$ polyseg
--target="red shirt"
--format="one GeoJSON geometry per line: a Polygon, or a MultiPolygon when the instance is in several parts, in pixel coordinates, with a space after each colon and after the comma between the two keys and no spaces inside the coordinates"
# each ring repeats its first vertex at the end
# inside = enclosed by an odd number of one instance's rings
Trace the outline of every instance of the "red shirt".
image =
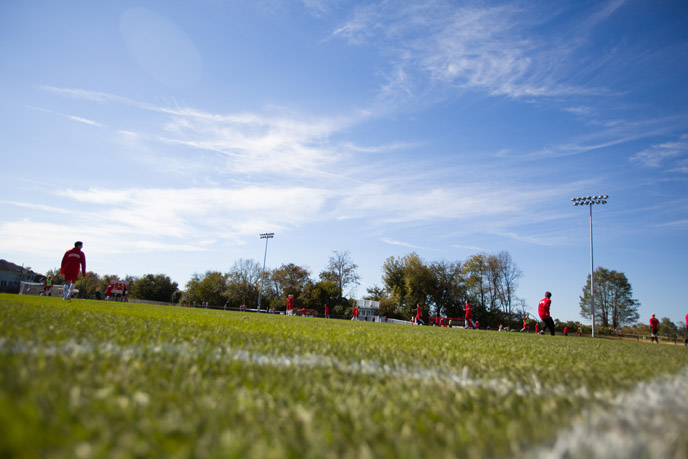
{"type": "Polygon", "coordinates": [[[470,305],[467,303],[465,307],[465,320],[469,320],[472,319],[472,314],[470,305]]]}
{"type": "Polygon", "coordinates": [[[325,315],[329,315],[329,308],[326,304],[325,309],[325,315]]]}
{"type": "Polygon", "coordinates": [[[416,318],[420,318],[421,316],[421,309],[420,305],[417,305],[417,309],[416,318]]]}
{"type": "Polygon", "coordinates": [[[547,318],[551,318],[550,314],[550,310],[551,300],[546,297],[541,300],[539,304],[538,309],[539,316],[543,319],[547,318]]]}
{"type": "Polygon", "coordinates": [[[82,274],[86,276],[86,268],[85,255],[77,246],[64,253],[61,265],[61,273],[65,276],[65,280],[77,280],[80,266],[82,269],[82,274]]]}
{"type": "Polygon", "coordinates": [[[649,322],[652,329],[657,330],[659,325],[659,322],[657,318],[653,317],[652,317],[649,322]]]}
{"type": "Polygon", "coordinates": [[[294,298],[292,297],[288,297],[286,301],[286,309],[288,310],[292,310],[294,305],[294,298]]]}

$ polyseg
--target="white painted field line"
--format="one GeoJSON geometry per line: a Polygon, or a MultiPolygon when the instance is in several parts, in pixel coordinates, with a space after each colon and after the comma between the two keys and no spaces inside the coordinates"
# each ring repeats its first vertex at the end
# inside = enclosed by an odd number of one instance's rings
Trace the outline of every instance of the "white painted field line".
{"type": "MultiPolygon", "coordinates": [[[[482,379],[473,377],[465,365],[459,372],[436,368],[410,367],[402,365],[389,365],[369,360],[362,360],[345,362],[329,356],[320,354],[286,355],[277,354],[273,355],[228,347],[219,347],[207,356],[217,360],[229,360],[276,368],[292,368],[331,369],[339,373],[354,375],[363,375],[401,379],[409,379],[422,382],[449,385],[459,388],[474,388],[488,390],[504,395],[510,394],[527,397],[537,396],[561,396],[574,397],[584,401],[592,399],[605,400],[611,398],[607,391],[591,392],[584,388],[572,388],[561,385],[544,386],[534,375],[529,383],[511,381],[505,378],[495,379],[482,379]]],[[[0,351],[18,354],[51,355],[73,355],[98,353],[102,355],[133,356],[155,353],[170,355],[196,357],[202,353],[197,348],[184,344],[163,344],[143,346],[121,346],[111,342],[105,343],[79,343],[70,341],[56,345],[48,345],[34,342],[10,343],[0,338],[0,351]]]]}
{"type": "Polygon", "coordinates": [[[622,459],[633,458],[688,458],[688,368],[677,375],[661,377],[652,381],[638,384],[634,390],[616,396],[610,403],[584,410],[572,427],[559,433],[551,446],[544,446],[528,456],[539,459],[578,458],[622,459]]]}
{"type": "MultiPolygon", "coordinates": [[[[564,386],[544,387],[535,377],[529,385],[502,379],[493,380],[474,378],[465,366],[460,372],[395,365],[386,365],[366,360],[346,362],[324,355],[315,354],[297,355],[271,355],[223,346],[210,353],[211,358],[224,361],[229,360],[277,368],[291,367],[333,370],[345,374],[387,377],[450,385],[462,388],[475,388],[491,390],[501,394],[513,394],[521,396],[574,396],[584,403],[593,400],[594,406],[585,408],[571,427],[562,431],[549,443],[530,451],[522,452],[523,457],[536,459],[575,458],[687,458],[688,452],[688,368],[678,375],[663,376],[652,381],[638,384],[635,389],[613,397],[607,392],[589,392],[584,389],[575,390],[564,386]]],[[[73,355],[97,353],[122,357],[160,354],[194,358],[202,354],[199,349],[185,344],[168,344],[144,346],[120,346],[114,343],[84,343],[68,342],[56,345],[32,342],[10,342],[0,337],[0,353],[35,355],[73,355]]]]}

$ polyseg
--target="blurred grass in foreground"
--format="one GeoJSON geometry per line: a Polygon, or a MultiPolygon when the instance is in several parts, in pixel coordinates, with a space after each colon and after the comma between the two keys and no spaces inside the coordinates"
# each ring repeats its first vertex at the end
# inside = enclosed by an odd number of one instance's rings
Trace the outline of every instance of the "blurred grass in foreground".
{"type": "Polygon", "coordinates": [[[0,456],[5,457],[382,457],[511,457],[545,444],[585,409],[600,407],[639,382],[678,372],[688,365],[688,352],[679,346],[655,346],[631,342],[356,322],[158,306],[9,295],[0,295],[0,456]]]}

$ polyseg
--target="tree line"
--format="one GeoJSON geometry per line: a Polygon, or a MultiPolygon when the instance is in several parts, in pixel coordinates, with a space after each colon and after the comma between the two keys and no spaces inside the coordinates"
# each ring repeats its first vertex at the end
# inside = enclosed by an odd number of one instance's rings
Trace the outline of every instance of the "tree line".
{"type": "Polygon", "coordinates": [[[382,277],[383,287],[374,286],[368,290],[368,298],[381,301],[381,315],[406,319],[414,315],[416,306],[420,305],[426,320],[432,316],[439,316],[460,318],[464,317],[464,307],[466,300],[470,303],[474,314],[484,324],[517,324],[527,314],[524,300],[516,295],[519,280],[523,274],[507,251],[503,251],[497,254],[477,253],[464,261],[435,261],[427,262],[414,252],[402,257],[389,257],[382,266],[382,277]]]}
{"type": "MultiPolygon", "coordinates": [[[[507,251],[495,254],[477,253],[462,261],[425,261],[415,251],[404,256],[387,258],[382,267],[382,285],[369,287],[364,299],[380,301],[380,315],[406,320],[415,315],[416,305],[420,305],[426,322],[432,316],[462,318],[466,300],[471,304],[475,316],[484,324],[517,326],[528,313],[526,302],[515,294],[523,274],[507,251]]],[[[347,251],[333,251],[324,270],[314,280],[308,268],[289,263],[264,271],[256,260],[238,259],[228,272],[208,271],[203,274],[194,274],[183,290],[165,274],[147,274],[141,277],[127,276],[123,280],[129,283],[129,296],[140,299],[176,303],[207,302],[214,306],[257,308],[260,288],[260,309],[284,310],[287,296],[294,295],[296,307],[314,309],[322,314],[326,304],[334,315],[348,315],[355,303],[352,288],[360,283],[358,268],[347,251]]],[[[632,287],[624,273],[600,267],[595,271],[595,321],[604,329],[614,330],[635,323],[638,319],[639,302],[632,298],[632,287]]],[[[100,276],[92,271],[76,282],[82,298],[95,298],[97,292],[104,293],[108,284],[121,280],[115,275],[100,276]]],[[[589,274],[580,299],[580,315],[591,320],[590,281],[589,274]]],[[[57,284],[64,282],[58,268],[48,272],[57,284]]]]}
{"type": "MultiPolygon", "coordinates": [[[[325,270],[319,273],[319,280],[312,280],[310,269],[290,263],[263,272],[259,263],[254,260],[238,259],[228,272],[208,271],[203,274],[194,274],[183,290],[165,274],[147,274],[141,277],[109,275],[100,276],[96,273],[89,271],[76,282],[80,298],[95,298],[104,294],[108,285],[119,280],[129,283],[129,297],[162,302],[197,304],[204,302],[217,306],[257,308],[259,290],[262,284],[261,309],[273,308],[284,309],[287,295],[293,295],[297,306],[301,308],[317,309],[322,314],[326,303],[334,314],[344,315],[352,309],[355,299],[347,297],[350,288],[359,284],[358,266],[353,262],[348,251],[334,251],[325,270]]],[[[57,267],[46,274],[53,277],[54,284],[59,285],[65,281],[57,267]]]]}
{"type": "MultiPolygon", "coordinates": [[[[177,283],[172,281],[169,276],[162,274],[148,274],[138,277],[128,275],[121,279],[119,275],[109,274],[101,276],[94,272],[88,270],[86,275],[78,279],[75,286],[79,291],[79,298],[103,298],[108,285],[118,282],[123,281],[129,284],[128,296],[136,298],[153,301],[178,303],[181,299],[183,294],[179,289],[177,283]]],[[[58,267],[47,272],[45,276],[52,276],[54,285],[60,285],[64,283],[64,279],[58,267]]]]}

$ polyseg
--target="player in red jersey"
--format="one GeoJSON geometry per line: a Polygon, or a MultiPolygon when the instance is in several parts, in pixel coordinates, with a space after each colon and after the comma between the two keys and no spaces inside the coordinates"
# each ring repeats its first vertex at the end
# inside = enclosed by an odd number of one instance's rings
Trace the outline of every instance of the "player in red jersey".
{"type": "Polygon", "coordinates": [[[294,299],[292,294],[289,294],[286,300],[286,314],[289,315],[293,315],[294,299]]]}
{"type": "Polygon", "coordinates": [[[421,306],[418,303],[416,309],[416,314],[415,318],[416,324],[421,325],[425,325],[424,321],[423,321],[421,316],[422,312],[421,306]]]}
{"type": "Polygon", "coordinates": [[[552,336],[556,335],[555,334],[555,326],[550,314],[551,299],[551,292],[546,292],[544,297],[540,302],[538,308],[538,313],[544,324],[544,327],[540,330],[540,334],[544,334],[544,332],[548,327],[552,336]]]}
{"type": "Polygon", "coordinates": [[[469,304],[468,300],[466,300],[465,311],[465,317],[464,328],[475,328],[475,322],[473,321],[473,317],[470,305],[469,304]]]}
{"type": "Polygon", "coordinates": [[[649,322],[651,330],[651,343],[655,341],[658,345],[658,334],[659,322],[657,318],[656,319],[655,314],[652,314],[649,322]]]}
{"type": "Polygon", "coordinates": [[[66,300],[70,299],[73,293],[75,282],[77,281],[80,268],[84,277],[86,274],[86,265],[85,256],[81,249],[83,245],[82,241],[77,241],[72,249],[68,250],[64,255],[61,264],[61,272],[64,276],[63,299],[66,300]]]}

